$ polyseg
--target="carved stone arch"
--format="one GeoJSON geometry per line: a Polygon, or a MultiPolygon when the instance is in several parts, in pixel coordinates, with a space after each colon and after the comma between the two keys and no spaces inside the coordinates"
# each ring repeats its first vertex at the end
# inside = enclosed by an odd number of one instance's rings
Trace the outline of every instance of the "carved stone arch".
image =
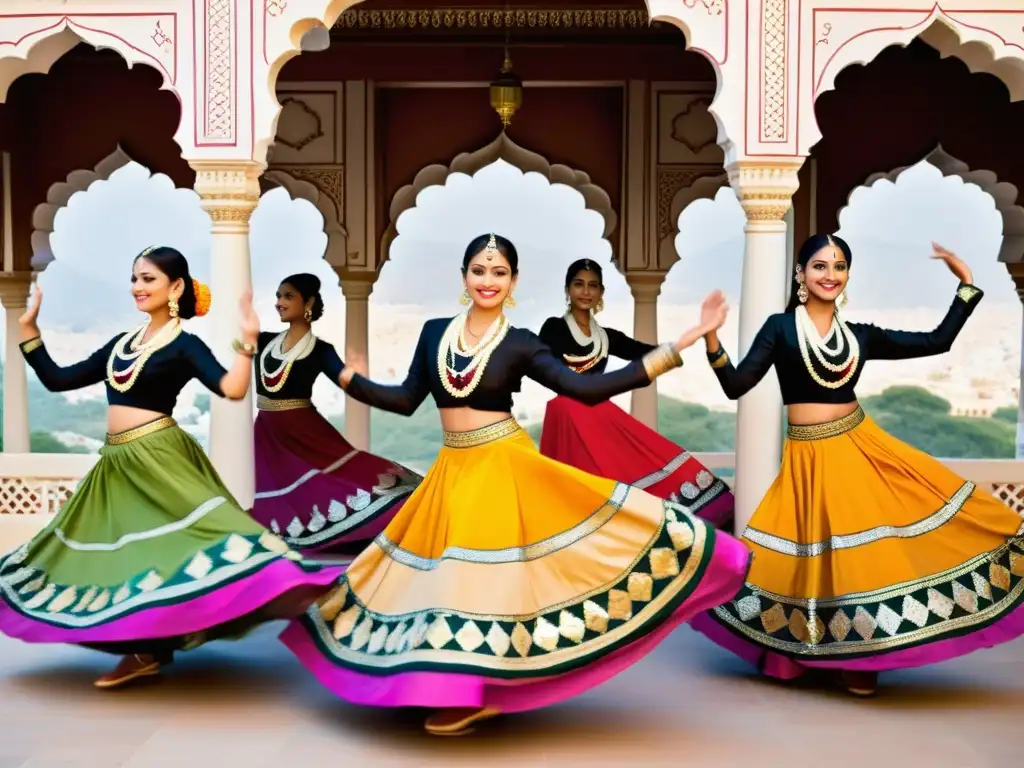
{"type": "Polygon", "coordinates": [[[346,263],[347,245],[348,234],[342,222],[344,207],[343,197],[344,193],[342,169],[316,169],[294,168],[289,170],[271,169],[264,173],[262,178],[272,187],[279,187],[285,190],[293,200],[307,200],[320,212],[323,222],[323,230],[327,236],[327,246],[324,256],[325,260],[333,266],[343,267],[346,263]]]}
{"type": "Polygon", "coordinates": [[[13,42],[4,45],[0,57],[0,101],[5,101],[11,84],[22,75],[33,73],[46,74],[56,61],[80,43],[86,43],[99,50],[110,49],[118,53],[130,68],[136,64],[146,64],[161,73],[164,88],[176,92],[182,98],[178,88],[178,60],[176,15],[172,13],[154,12],[150,14],[141,13],[109,14],[36,14],[4,18],[5,35],[13,42]]]}
{"type": "Polygon", "coordinates": [[[501,159],[525,173],[534,172],[543,176],[552,184],[560,184],[571,187],[581,194],[586,208],[600,214],[604,222],[602,236],[610,241],[615,264],[615,248],[609,237],[617,225],[617,215],[607,193],[600,187],[594,184],[586,173],[560,164],[551,164],[543,156],[517,145],[503,131],[496,139],[486,146],[473,152],[460,154],[447,166],[436,164],[420,169],[412,183],[401,188],[394,194],[389,211],[389,223],[381,242],[378,271],[389,258],[391,245],[398,235],[397,222],[402,213],[415,207],[420,192],[431,186],[444,186],[450,176],[457,173],[473,176],[481,169],[501,159]]]}
{"type": "MultiPolygon", "coordinates": [[[[922,159],[948,177],[955,176],[967,183],[978,187],[992,198],[1003,222],[1002,242],[998,258],[1003,263],[1024,263],[1024,207],[1018,204],[1019,191],[1015,185],[999,181],[995,173],[987,170],[971,170],[967,164],[950,155],[940,145],[922,159]]],[[[851,203],[853,194],[859,189],[872,187],[875,183],[884,180],[895,183],[899,177],[912,166],[904,166],[890,171],[871,174],[863,184],[852,190],[839,214],[851,203]]]]}
{"type": "Polygon", "coordinates": [[[679,231],[679,222],[684,210],[692,203],[700,199],[714,200],[719,190],[729,186],[728,174],[722,169],[711,171],[704,169],[667,169],[658,174],[658,233],[657,270],[667,273],[680,259],[675,244],[679,231]]]}
{"type": "Polygon", "coordinates": [[[886,12],[883,18],[875,18],[876,14],[856,9],[818,9],[814,15],[816,26],[806,45],[813,47],[807,59],[811,67],[810,87],[800,97],[807,100],[802,122],[800,154],[806,155],[821,138],[813,105],[819,96],[835,87],[836,77],[847,67],[867,65],[885,49],[894,46],[905,47],[919,37],[945,57],[954,56],[963,61],[972,72],[984,72],[998,77],[1008,88],[1011,101],[1024,100],[1024,49],[1013,40],[1020,38],[1018,13],[993,11],[982,15],[979,21],[960,20],[958,11],[944,12],[937,3],[929,9],[886,12]],[[1002,32],[990,28],[1005,20],[1006,29],[1002,32]]]}
{"type": "Polygon", "coordinates": [[[32,251],[31,266],[34,271],[41,272],[54,260],[51,244],[51,239],[57,214],[62,209],[67,206],[71,198],[77,193],[87,191],[95,182],[108,180],[114,172],[134,161],[118,144],[116,149],[90,170],[75,170],[68,174],[65,181],[53,184],[48,190],[46,202],[37,205],[33,212],[31,242],[32,251]]]}

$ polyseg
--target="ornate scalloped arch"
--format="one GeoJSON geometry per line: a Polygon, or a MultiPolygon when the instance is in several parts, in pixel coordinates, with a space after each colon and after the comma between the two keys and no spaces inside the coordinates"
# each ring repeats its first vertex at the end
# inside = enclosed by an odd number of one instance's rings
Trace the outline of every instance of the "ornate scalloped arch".
{"type": "MultiPolygon", "coordinates": [[[[1016,186],[1007,182],[1001,182],[993,172],[986,170],[971,170],[967,164],[948,154],[940,145],[922,159],[936,168],[946,177],[954,176],[978,187],[992,198],[1003,220],[1003,237],[998,259],[1002,263],[1018,263],[1024,261],[1024,208],[1017,204],[1019,192],[1016,186]]],[[[872,174],[848,195],[846,205],[840,210],[839,215],[850,205],[853,193],[862,188],[869,188],[879,181],[884,180],[895,183],[901,174],[913,166],[905,166],[888,171],[872,174]]]]}
{"type": "Polygon", "coordinates": [[[668,219],[671,229],[666,235],[659,230],[658,257],[658,270],[668,272],[680,259],[675,243],[680,230],[679,224],[682,214],[691,203],[701,199],[714,200],[720,188],[729,186],[727,173],[723,170],[719,173],[699,177],[675,191],[668,206],[668,219]]]}
{"type": "Polygon", "coordinates": [[[66,206],[75,194],[87,191],[94,182],[107,180],[116,171],[132,162],[132,159],[119,145],[112,153],[103,159],[92,170],[75,170],[69,174],[64,182],[57,182],[50,187],[47,193],[46,202],[37,205],[33,212],[32,219],[33,231],[31,237],[32,255],[31,266],[34,271],[41,272],[54,260],[51,244],[51,237],[58,212],[66,206]]]}
{"type": "MultiPolygon", "coordinates": [[[[313,27],[321,26],[330,29],[343,12],[359,4],[361,0],[252,0],[263,4],[262,59],[258,62],[266,73],[266,92],[256,90],[256,125],[261,127],[254,137],[254,160],[263,162],[276,136],[278,120],[282,107],[277,98],[276,87],[279,74],[286,63],[300,53],[302,37],[313,27]]],[[[722,68],[727,60],[728,40],[728,0],[644,0],[650,20],[672,24],[680,30],[688,43],[688,49],[704,56],[714,68],[718,85],[715,98],[708,108],[718,127],[718,141],[729,157],[733,138],[741,136],[742,124],[738,124],[731,133],[726,130],[728,121],[718,110],[723,83],[722,68]]]]}
{"type": "Polygon", "coordinates": [[[348,234],[341,220],[342,216],[340,194],[336,191],[331,193],[313,180],[317,177],[312,175],[308,178],[300,178],[287,171],[279,169],[271,169],[264,173],[262,178],[274,186],[284,189],[293,200],[305,200],[313,204],[322,216],[324,232],[327,236],[327,245],[324,257],[332,266],[345,266],[346,260],[348,234]]]}
{"type": "MultiPolygon", "coordinates": [[[[834,88],[836,78],[842,70],[855,65],[864,66],[890,46],[906,46],[919,37],[945,57],[955,56],[963,61],[972,72],[984,72],[996,76],[1007,86],[1012,101],[1024,100],[1024,49],[994,31],[959,20],[954,12],[943,12],[936,3],[927,10],[910,10],[886,14],[885,25],[872,20],[869,12],[846,9],[822,10],[816,16],[817,26],[809,43],[813,48],[810,59],[812,72],[810,90],[801,98],[809,98],[806,123],[803,128],[799,153],[806,155],[822,136],[814,115],[813,103],[822,94],[834,88]]],[[[1016,31],[1020,23],[1015,14],[1011,26],[1016,31]]],[[[986,15],[994,18],[1000,15],[996,10],[986,15]]]]}
{"type": "MultiPolygon", "coordinates": [[[[389,225],[382,239],[377,267],[378,271],[389,258],[391,245],[398,235],[397,222],[402,213],[416,206],[418,195],[428,187],[443,186],[452,174],[460,173],[472,176],[485,167],[501,159],[525,173],[532,172],[541,174],[552,184],[560,184],[571,187],[582,195],[586,208],[600,213],[604,222],[603,238],[609,239],[617,224],[617,215],[607,193],[600,187],[594,184],[586,173],[560,164],[553,165],[542,156],[518,145],[503,132],[487,146],[473,152],[460,154],[447,166],[438,164],[427,166],[418,172],[412,184],[404,186],[395,193],[389,211],[389,225]]],[[[615,249],[612,243],[613,257],[615,249]]]]}

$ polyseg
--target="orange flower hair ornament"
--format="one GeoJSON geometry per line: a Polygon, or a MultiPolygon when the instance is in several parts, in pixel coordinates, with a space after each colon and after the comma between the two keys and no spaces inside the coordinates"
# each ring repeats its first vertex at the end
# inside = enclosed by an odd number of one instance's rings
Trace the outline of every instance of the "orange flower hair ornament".
{"type": "Polygon", "coordinates": [[[193,279],[192,283],[194,292],[196,298],[195,311],[197,317],[205,316],[209,312],[212,300],[212,295],[209,288],[204,284],[197,280],[193,279]]]}

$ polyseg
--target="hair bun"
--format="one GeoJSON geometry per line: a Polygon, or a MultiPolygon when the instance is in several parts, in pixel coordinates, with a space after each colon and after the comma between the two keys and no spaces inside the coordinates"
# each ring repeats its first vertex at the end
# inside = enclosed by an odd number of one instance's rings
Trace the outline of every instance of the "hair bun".
{"type": "Polygon", "coordinates": [[[209,312],[212,300],[212,295],[209,287],[197,280],[193,279],[192,283],[195,296],[195,316],[200,317],[204,316],[209,312]]]}

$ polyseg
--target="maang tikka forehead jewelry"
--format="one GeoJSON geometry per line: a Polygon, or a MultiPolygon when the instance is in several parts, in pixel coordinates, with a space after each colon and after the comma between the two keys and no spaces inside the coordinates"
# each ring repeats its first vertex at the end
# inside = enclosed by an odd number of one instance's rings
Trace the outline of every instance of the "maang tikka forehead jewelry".
{"type": "Polygon", "coordinates": [[[500,251],[497,245],[495,236],[492,232],[484,249],[485,256],[486,260],[490,261],[494,258],[493,254],[500,253],[500,251]]]}

